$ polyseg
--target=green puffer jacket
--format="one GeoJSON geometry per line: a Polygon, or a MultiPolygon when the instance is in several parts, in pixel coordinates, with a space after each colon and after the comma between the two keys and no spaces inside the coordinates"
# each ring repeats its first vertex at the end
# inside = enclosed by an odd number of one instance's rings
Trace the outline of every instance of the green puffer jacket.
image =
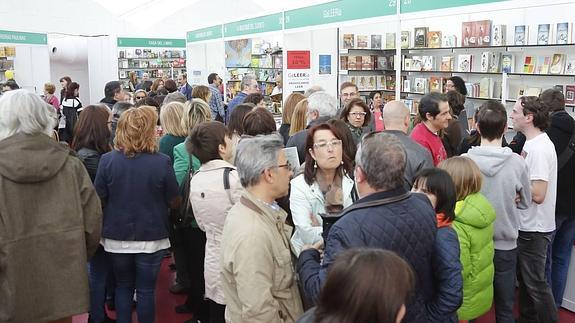
{"type": "Polygon", "coordinates": [[[494,267],[493,263],[494,251],[493,235],[494,231],[495,211],[487,199],[480,193],[468,195],[464,200],[456,202],[455,215],[453,227],[457,233],[460,245],[460,258],[463,268],[463,303],[457,313],[459,320],[470,320],[478,317],[485,313],[491,308],[493,299],[493,289],[494,267]]]}

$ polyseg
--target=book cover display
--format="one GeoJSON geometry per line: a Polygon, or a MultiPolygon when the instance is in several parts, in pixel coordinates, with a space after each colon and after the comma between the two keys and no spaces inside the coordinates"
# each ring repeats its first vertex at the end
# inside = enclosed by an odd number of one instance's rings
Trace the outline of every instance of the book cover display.
{"type": "Polygon", "coordinates": [[[406,49],[410,47],[410,35],[411,37],[410,31],[402,31],[401,34],[401,47],[402,49],[406,49]]]}
{"type": "Polygon", "coordinates": [[[548,45],[551,38],[551,25],[549,24],[539,24],[538,29],[537,41],[537,45],[548,45]]]}
{"type": "Polygon", "coordinates": [[[562,22],[564,23],[557,23],[556,26],[556,36],[555,43],[558,44],[568,44],[571,38],[571,34],[572,30],[571,24],[567,22],[562,22]]]}
{"type": "Polygon", "coordinates": [[[493,25],[492,32],[492,46],[502,46],[506,45],[506,25],[493,25]]]}
{"type": "Polygon", "coordinates": [[[368,47],[368,36],[366,35],[357,35],[357,48],[360,49],[367,49],[368,47]]]}
{"type": "Polygon", "coordinates": [[[501,59],[501,71],[505,73],[513,73],[514,71],[514,67],[515,63],[514,56],[513,54],[502,54],[501,59]]]}
{"type": "Polygon", "coordinates": [[[490,46],[491,42],[491,20],[480,20],[482,21],[462,22],[462,47],[477,47],[490,46]]]}
{"type": "Polygon", "coordinates": [[[551,66],[549,72],[551,74],[562,74],[564,71],[565,67],[566,55],[562,54],[554,54],[551,62],[551,66]]]}
{"type": "Polygon", "coordinates": [[[395,49],[395,40],[396,34],[394,33],[386,33],[386,44],[385,48],[388,49],[395,49]]]}
{"type": "Polygon", "coordinates": [[[469,54],[458,55],[458,72],[471,72],[472,62],[472,60],[473,56],[469,54]]]}
{"type": "Polygon", "coordinates": [[[428,46],[427,41],[428,27],[419,27],[414,29],[414,47],[419,48],[424,48],[428,46]]]}
{"type": "Polygon", "coordinates": [[[353,49],[354,47],[354,34],[344,34],[343,37],[343,49],[353,49]]]}
{"type": "Polygon", "coordinates": [[[371,35],[371,48],[374,49],[382,49],[382,36],[380,35],[371,35]]]}
{"type": "Polygon", "coordinates": [[[442,35],[441,31],[430,31],[429,30],[427,38],[428,37],[427,41],[429,49],[430,48],[441,48],[442,39],[442,35]]]}
{"type": "Polygon", "coordinates": [[[519,46],[524,45],[528,45],[528,33],[529,29],[527,25],[517,25],[519,26],[515,26],[514,37],[514,45],[518,45],[519,46]]]}

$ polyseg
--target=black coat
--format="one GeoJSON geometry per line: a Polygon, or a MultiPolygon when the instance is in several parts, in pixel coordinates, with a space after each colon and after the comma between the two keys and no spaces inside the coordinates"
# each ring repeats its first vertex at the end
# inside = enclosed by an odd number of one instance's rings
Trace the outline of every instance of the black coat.
{"type": "Polygon", "coordinates": [[[97,172],[98,166],[100,160],[101,154],[96,151],[92,149],[85,148],[81,148],[77,152],[78,157],[83,163],[93,183],[97,172]]]}
{"type": "Polygon", "coordinates": [[[324,259],[320,265],[320,253],[313,249],[303,251],[300,255],[298,262],[298,271],[306,296],[315,301],[326,278],[329,267],[334,261],[338,254],[347,249],[361,247],[381,248],[393,251],[406,260],[412,267],[416,276],[416,285],[413,299],[407,304],[407,313],[403,322],[432,322],[431,316],[426,308],[427,304],[432,301],[435,293],[432,261],[437,229],[436,215],[427,197],[421,194],[412,194],[406,199],[386,205],[361,207],[364,203],[400,195],[407,191],[403,188],[399,188],[391,191],[374,193],[359,200],[353,204],[360,207],[345,214],[331,228],[325,243],[324,259]]]}
{"type": "MultiPolygon", "coordinates": [[[[558,171],[557,193],[556,206],[556,214],[567,215],[573,215],[571,202],[575,199],[575,185],[572,184],[575,180],[575,156],[572,156],[562,169],[558,171]]],[[[566,149],[575,127],[574,120],[568,113],[563,110],[563,111],[554,112],[551,116],[551,125],[546,131],[550,139],[554,143],[558,161],[565,148],[566,149]]]]}

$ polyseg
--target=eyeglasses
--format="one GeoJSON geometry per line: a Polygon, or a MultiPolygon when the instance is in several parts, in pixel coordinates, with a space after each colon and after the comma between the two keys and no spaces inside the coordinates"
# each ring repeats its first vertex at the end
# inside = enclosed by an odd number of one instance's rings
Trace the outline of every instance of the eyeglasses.
{"type": "Polygon", "coordinates": [[[349,115],[351,115],[353,117],[365,117],[367,113],[365,112],[350,112],[349,115]]]}
{"type": "Polygon", "coordinates": [[[142,97],[136,96],[136,98],[135,96],[136,100],[140,100],[145,98],[145,96],[140,96],[142,97]]]}
{"type": "Polygon", "coordinates": [[[342,140],[336,139],[329,141],[324,141],[316,143],[314,143],[314,148],[319,149],[325,149],[329,147],[331,148],[338,147],[342,145],[342,140]]]}
{"type": "Polygon", "coordinates": [[[287,163],[280,165],[275,166],[272,168],[287,168],[289,170],[293,169],[292,168],[292,166],[290,162],[288,161],[285,162],[287,163]]]}

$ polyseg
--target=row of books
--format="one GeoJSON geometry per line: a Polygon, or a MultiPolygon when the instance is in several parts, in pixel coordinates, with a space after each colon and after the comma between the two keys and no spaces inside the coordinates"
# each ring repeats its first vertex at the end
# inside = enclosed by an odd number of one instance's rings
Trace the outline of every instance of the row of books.
{"type": "MultiPolygon", "coordinates": [[[[228,82],[226,87],[227,89],[227,97],[230,101],[238,93],[241,91],[241,83],[239,82],[228,82]]],[[[259,90],[262,95],[266,95],[267,96],[271,95],[272,92],[275,85],[276,84],[270,83],[260,83],[259,86],[259,90]]]]}
{"type": "MultiPolygon", "coordinates": [[[[160,78],[164,76],[165,75],[170,75],[170,70],[164,69],[157,69],[153,70],[134,70],[133,73],[134,71],[139,79],[143,76],[143,73],[148,73],[149,77],[153,79],[154,78],[160,78]]],[[[119,73],[119,78],[122,79],[128,79],[129,77],[129,73],[133,71],[125,70],[120,70],[119,73]]],[[[182,69],[179,71],[174,71],[175,74],[179,73],[181,74],[186,73],[186,69],[182,69]]]]}
{"type": "Polygon", "coordinates": [[[0,57],[12,57],[16,56],[16,47],[12,46],[0,46],[0,57]]]}
{"type": "MultiPolygon", "coordinates": [[[[507,25],[501,24],[492,24],[492,20],[481,20],[479,21],[462,22],[461,45],[458,44],[456,35],[448,34],[442,34],[442,31],[430,31],[428,27],[420,27],[414,28],[413,48],[421,48],[475,47],[515,45],[529,45],[529,25],[514,25],[514,35],[512,43],[507,41],[507,25]]],[[[375,34],[367,35],[343,34],[342,49],[394,49],[396,42],[396,33],[385,33],[385,43],[382,42],[383,35],[375,34]]],[[[537,24],[537,45],[566,44],[573,42],[572,35],[572,24],[568,22],[561,22],[554,24],[537,24]]],[[[401,31],[401,49],[411,48],[411,31],[401,31]]]]}
{"type": "Polygon", "coordinates": [[[138,49],[129,49],[119,50],[118,55],[119,59],[128,58],[185,58],[185,50],[166,50],[146,49],[142,49],[136,48],[138,49]]]}
{"type": "Polygon", "coordinates": [[[245,75],[249,74],[254,75],[259,82],[275,82],[278,75],[275,70],[264,69],[260,69],[238,68],[228,68],[228,80],[233,81],[240,81],[243,77],[245,75]]]}
{"type": "Polygon", "coordinates": [[[342,55],[340,58],[340,70],[386,70],[394,68],[394,56],[392,55],[381,56],[375,55],[354,56],[346,55],[342,55]]]}
{"type": "Polygon", "coordinates": [[[13,70],[14,68],[14,60],[8,59],[0,59],[0,70],[13,70]]]}
{"type": "Polygon", "coordinates": [[[142,60],[120,59],[118,62],[118,67],[121,68],[167,68],[174,67],[176,68],[181,67],[185,67],[187,61],[183,58],[171,59],[160,58],[156,60],[142,60]]]}
{"type": "Polygon", "coordinates": [[[257,68],[257,67],[264,68],[276,68],[281,69],[283,65],[283,62],[282,55],[271,55],[267,54],[267,55],[258,56],[254,56],[251,58],[251,62],[250,67],[257,68]]]}

